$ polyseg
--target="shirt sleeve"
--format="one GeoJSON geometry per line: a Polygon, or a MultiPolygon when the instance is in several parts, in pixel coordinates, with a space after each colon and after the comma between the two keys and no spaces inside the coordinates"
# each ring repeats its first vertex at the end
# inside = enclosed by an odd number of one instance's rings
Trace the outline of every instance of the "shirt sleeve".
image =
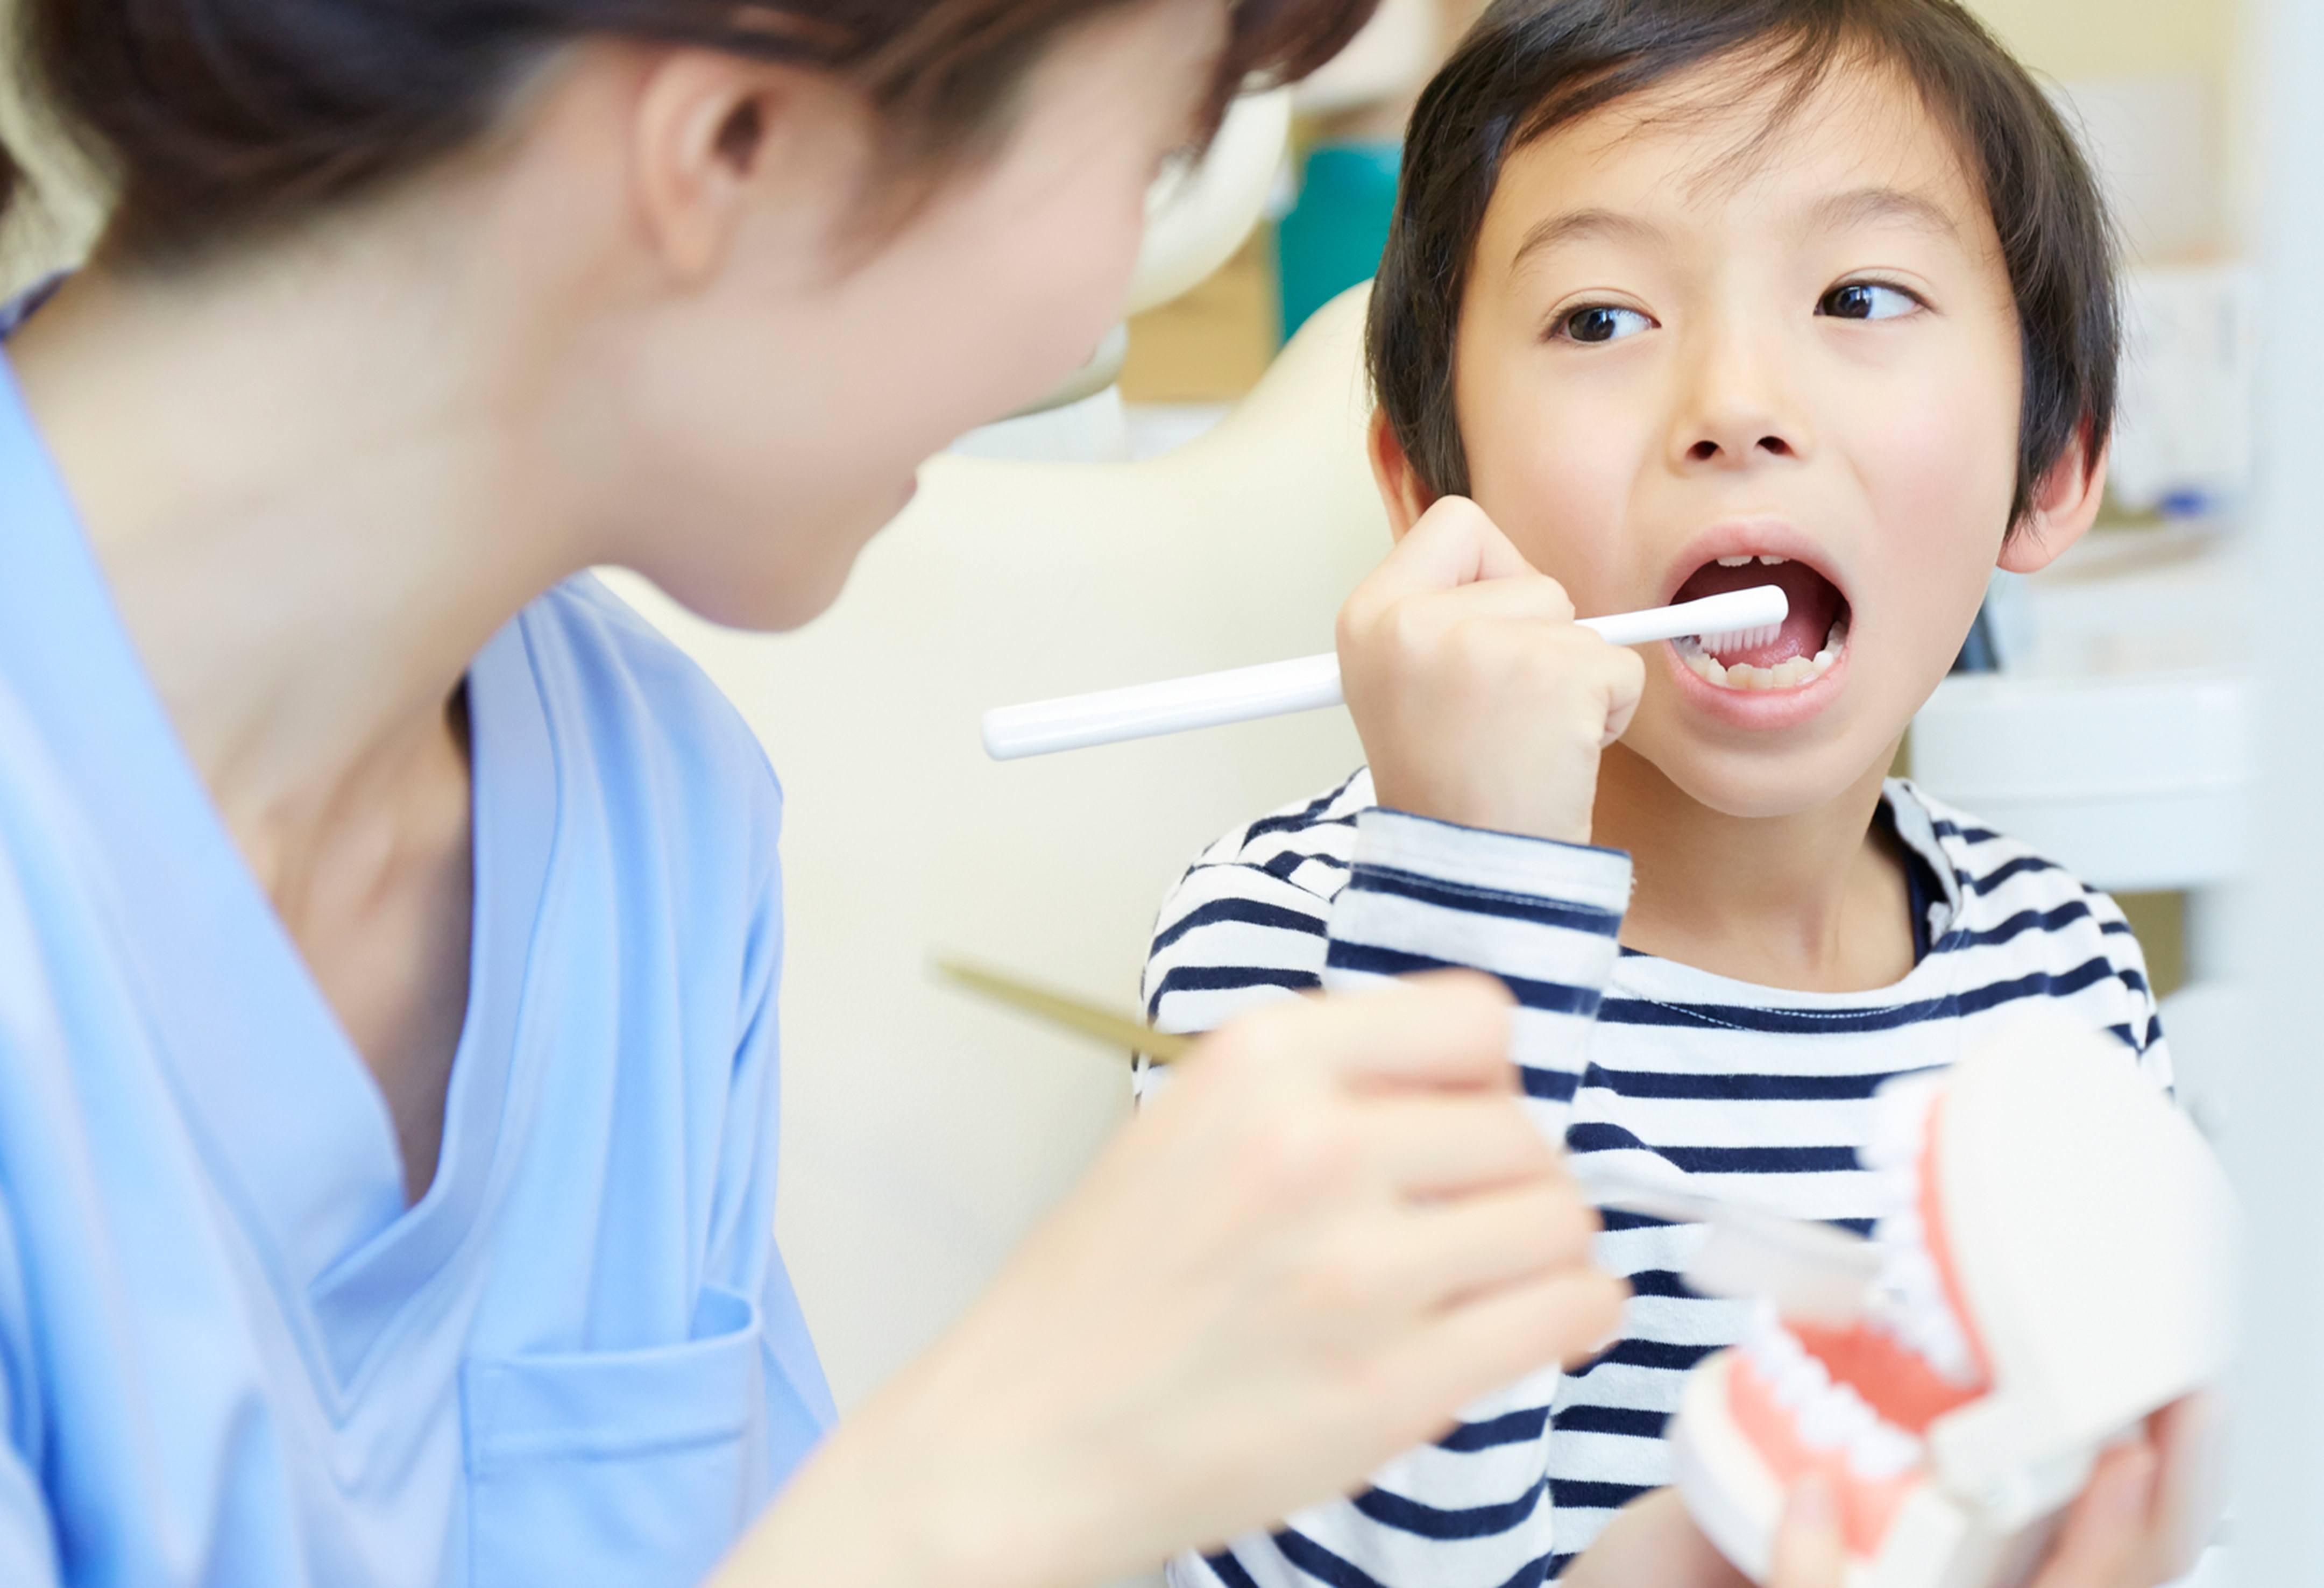
{"type": "Polygon", "coordinates": [[[780,1123],[779,996],[784,935],[779,868],[768,836],[762,859],[763,872],[744,955],[724,1148],[711,1222],[706,1269],[708,1282],[755,1302],[762,1337],[769,1417],[769,1493],[779,1489],[836,1419],[835,1407],[774,1233],[780,1123]]]}
{"type": "MultiPolygon", "coordinates": [[[[1452,967],[1483,971],[1500,979],[1518,1002],[1512,1047],[1530,1107],[1547,1135],[1562,1140],[1586,1059],[1589,1033],[1618,952],[1618,930],[1631,890],[1631,862],[1622,853],[1461,826],[1375,807],[1359,813],[1344,866],[1321,857],[1292,868],[1213,857],[1194,865],[1164,902],[1144,982],[1149,1019],[1167,1031],[1207,1030],[1257,1004],[1314,989],[1353,989],[1390,977],[1452,967]],[[1339,885],[1328,899],[1297,881],[1321,868],[1339,885]]],[[[1141,1066],[1136,1084],[1142,1097],[1159,1084],[1160,1072],[1141,1066]]]]}
{"type": "Polygon", "coordinates": [[[1546,1133],[1562,1141],[1585,1063],[1589,1036],[1618,952],[1618,931],[1631,888],[1631,862],[1623,853],[1463,827],[1376,808],[1360,815],[1351,875],[1332,907],[1324,984],[1334,990],[1360,987],[1387,977],[1455,967],[1482,971],[1499,978],[1517,1001],[1512,1048],[1526,1094],[1546,1133]]]}

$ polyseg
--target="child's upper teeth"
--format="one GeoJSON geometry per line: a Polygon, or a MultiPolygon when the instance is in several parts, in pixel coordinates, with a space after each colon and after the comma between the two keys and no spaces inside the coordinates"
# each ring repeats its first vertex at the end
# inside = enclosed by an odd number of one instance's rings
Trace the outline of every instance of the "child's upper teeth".
{"type": "Polygon", "coordinates": [[[1755,559],[1748,554],[1721,557],[1716,559],[1719,566],[1726,568],[1742,567],[1749,564],[1755,559]]]}
{"type": "Polygon", "coordinates": [[[1757,559],[1759,564],[1771,566],[1782,564],[1788,559],[1781,556],[1770,554],[1760,554],[1757,559]]]}

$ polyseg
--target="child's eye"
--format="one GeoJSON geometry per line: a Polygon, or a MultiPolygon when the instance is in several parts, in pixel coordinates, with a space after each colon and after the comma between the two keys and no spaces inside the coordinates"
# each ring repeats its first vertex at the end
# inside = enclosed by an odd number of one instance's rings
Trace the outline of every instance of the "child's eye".
{"type": "Polygon", "coordinates": [[[1600,344],[1620,339],[1652,328],[1653,319],[1639,310],[1614,306],[1594,305],[1575,309],[1560,318],[1552,329],[1552,337],[1583,344],[1600,344]]]}
{"type": "Polygon", "coordinates": [[[1861,320],[1877,320],[1899,318],[1922,306],[1919,300],[1904,289],[1876,282],[1854,282],[1834,288],[1819,302],[1818,313],[1834,318],[1861,320]]]}

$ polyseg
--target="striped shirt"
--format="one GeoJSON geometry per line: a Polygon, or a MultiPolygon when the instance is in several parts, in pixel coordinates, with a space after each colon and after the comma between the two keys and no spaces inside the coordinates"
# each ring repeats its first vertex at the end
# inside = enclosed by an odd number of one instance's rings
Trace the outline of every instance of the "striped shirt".
{"type": "MultiPolygon", "coordinates": [[[[1148,1012],[1165,1029],[1203,1030],[1261,1001],[1452,965],[1495,973],[1518,999],[1515,1048],[1528,1107],[1572,1154],[1625,1154],[1624,1167],[1673,1185],[1868,1231],[1877,1205],[1858,1158],[1877,1087],[1895,1075],[1949,1064],[2015,1007],[2036,1000],[2114,1034],[2158,1084],[2169,1085],[2168,1061],[2139,947],[2115,903],[2025,848],[1892,780],[1883,811],[1921,876],[1914,892],[1927,912],[1924,952],[1901,983],[1868,992],[1818,993],[1762,988],[1618,946],[1631,876],[1626,854],[1457,827],[1375,807],[1368,771],[1338,789],[1234,831],[1203,854],[1163,904],[1146,974],[1148,1012]]],[[[1742,1305],[1692,1294],[1679,1279],[1702,1229],[1609,1212],[1598,1255],[1634,1288],[1618,1343],[1571,1373],[1546,1371],[1469,1408],[1446,1437],[1397,1460],[1363,1491],[1170,1567],[1174,1588],[1327,1583],[1336,1588],[1529,1588],[1558,1574],[1627,1501],[1671,1480],[1664,1432],[1688,1369],[1738,1335],[1742,1305]]]]}

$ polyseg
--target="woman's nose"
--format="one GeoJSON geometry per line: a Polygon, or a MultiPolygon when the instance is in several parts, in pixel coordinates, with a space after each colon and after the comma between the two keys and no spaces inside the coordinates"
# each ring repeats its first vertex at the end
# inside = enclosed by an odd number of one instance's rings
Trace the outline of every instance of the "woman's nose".
{"type": "Polygon", "coordinates": [[[1804,416],[1783,383],[1779,360],[1767,351],[1733,342],[1708,348],[1694,371],[1673,437],[1673,466],[1683,471],[1746,469],[1777,459],[1805,460],[1812,452],[1812,439],[1804,416]]]}

